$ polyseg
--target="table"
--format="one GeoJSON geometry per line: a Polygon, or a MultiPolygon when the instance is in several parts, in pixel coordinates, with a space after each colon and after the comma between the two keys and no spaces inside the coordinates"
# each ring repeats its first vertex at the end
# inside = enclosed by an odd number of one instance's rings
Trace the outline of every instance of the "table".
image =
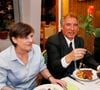
{"type": "Polygon", "coordinates": [[[96,82],[98,82],[100,79],[97,79],[93,81],[79,81],[85,84],[83,85],[74,80],[69,77],[65,77],[65,78],[62,79],[65,80],[67,82],[68,90],[100,90],[100,81],[97,85],[96,82]]]}
{"type": "MultiPolygon", "coordinates": [[[[81,81],[80,79],[79,82],[76,81],[71,78],[67,76],[68,77],[62,78],[62,80],[66,81],[67,84],[67,90],[100,90],[100,79],[97,78],[96,80],[93,80],[93,81],[81,81]],[[99,82],[98,85],[97,82],[99,82]],[[79,82],[81,82],[80,84],[79,82]],[[82,85],[81,83],[83,83],[82,85]],[[83,85],[84,84],[84,85],[83,85]]],[[[45,85],[45,84],[44,84],[45,85]]],[[[43,87],[42,88],[43,88],[43,87]]],[[[38,90],[38,89],[37,89],[38,90]]],[[[42,90],[42,89],[41,90],[42,90]]]]}

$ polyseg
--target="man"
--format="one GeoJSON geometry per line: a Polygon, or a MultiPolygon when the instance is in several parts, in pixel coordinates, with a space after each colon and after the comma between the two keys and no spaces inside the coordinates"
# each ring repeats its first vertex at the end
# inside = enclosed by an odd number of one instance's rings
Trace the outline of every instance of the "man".
{"type": "Polygon", "coordinates": [[[54,35],[49,38],[48,39],[46,44],[47,54],[48,55],[47,66],[50,71],[54,76],[54,77],[58,78],[62,78],[73,73],[73,71],[77,68],[79,68],[80,64],[80,62],[84,63],[88,66],[95,69],[99,69],[100,68],[96,66],[100,65],[94,60],[93,59],[91,55],[89,53],[84,47],[84,42],[82,38],[77,35],[77,34],[79,30],[79,23],[77,18],[74,14],[70,13],[71,14],[66,15],[63,19],[61,23],[62,27],[62,28],[61,32],[59,32],[55,35],[54,35]],[[70,42],[72,45],[72,47],[70,47],[70,42]]]}

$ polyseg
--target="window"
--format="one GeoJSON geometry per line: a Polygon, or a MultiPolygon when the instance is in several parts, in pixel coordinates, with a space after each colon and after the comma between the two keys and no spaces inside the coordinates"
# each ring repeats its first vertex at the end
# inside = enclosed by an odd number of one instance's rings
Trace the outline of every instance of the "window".
{"type": "Polygon", "coordinates": [[[16,21],[19,21],[19,10],[18,6],[19,4],[19,0],[0,0],[0,31],[5,30],[7,30],[10,24],[11,24],[16,21]]]}
{"type": "Polygon", "coordinates": [[[7,29],[9,24],[12,24],[10,23],[14,22],[14,16],[13,5],[13,1],[11,0],[0,0],[0,29],[7,29]]]}
{"type": "Polygon", "coordinates": [[[56,0],[42,0],[42,8],[41,12],[42,10],[41,21],[46,21],[46,24],[48,24],[52,21],[56,21],[56,10],[55,6],[56,4],[56,0]]]}

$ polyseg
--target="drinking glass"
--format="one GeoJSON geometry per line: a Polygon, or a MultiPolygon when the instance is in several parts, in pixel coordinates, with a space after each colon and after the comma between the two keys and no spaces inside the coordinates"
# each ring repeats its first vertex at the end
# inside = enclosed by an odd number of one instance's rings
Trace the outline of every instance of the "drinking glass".
{"type": "Polygon", "coordinates": [[[100,71],[97,71],[97,76],[100,80],[100,71]]]}

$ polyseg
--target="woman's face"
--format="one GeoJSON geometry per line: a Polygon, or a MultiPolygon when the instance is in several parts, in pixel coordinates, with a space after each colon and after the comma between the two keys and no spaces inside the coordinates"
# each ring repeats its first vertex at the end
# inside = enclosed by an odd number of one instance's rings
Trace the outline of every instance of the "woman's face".
{"type": "Polygon", "coordinates": [[[79,30],[78,22],[76,18],[72,17],[66,17],[63,23],[62,24],[62,31],[65,36],[69,39],[71,40],[74,39],[74,38],[77,34],[79,30]]]}
{"type": "Polygon", "coordinates": [[[13,42],[17,44],[16,49],[18,49],[24,51],[30,51],[32,47],[33,41],[33,34],[35,33],[30,33],[27,37],[23,38],[18,37],[16,38],[12,37],[14,38],[12,38],[13,42]]]}

